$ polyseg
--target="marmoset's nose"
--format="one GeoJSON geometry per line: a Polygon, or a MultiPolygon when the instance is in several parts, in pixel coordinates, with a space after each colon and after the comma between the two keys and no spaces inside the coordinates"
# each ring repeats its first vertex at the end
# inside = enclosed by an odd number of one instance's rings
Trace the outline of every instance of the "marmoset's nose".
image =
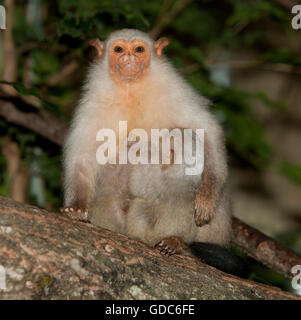
{"type": "Polygon", "coordinates": [[[127,54],[125,55],[120,59],[124,62],[130,62],[128,63],[133,62],[137,59],[136,58],[135,56],[130,54],[127,54]]]}

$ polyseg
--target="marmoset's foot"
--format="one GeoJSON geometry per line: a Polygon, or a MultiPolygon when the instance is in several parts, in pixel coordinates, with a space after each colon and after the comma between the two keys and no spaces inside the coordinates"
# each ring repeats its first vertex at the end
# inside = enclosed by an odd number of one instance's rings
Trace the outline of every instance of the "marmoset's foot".
{"type": "Polygon", "coordinates": [[[163,239],[155,245],[156,249],[160,250],[161,253],[166,255],[169,256],[176,254],[180,254],[188,256],[193,256],[193,255],[189,248],[180,237],[172,236],[163,239]]]}
{"type": "Polygon", "coordinates": [[[60,209],[60,212],[70,218],[74,220],[77,220],[86,222],[90,222],[88,215],[88,210],[89,209],[85,208],[78,207],[72,206],[68,207],[64,207],[60,209]]]}

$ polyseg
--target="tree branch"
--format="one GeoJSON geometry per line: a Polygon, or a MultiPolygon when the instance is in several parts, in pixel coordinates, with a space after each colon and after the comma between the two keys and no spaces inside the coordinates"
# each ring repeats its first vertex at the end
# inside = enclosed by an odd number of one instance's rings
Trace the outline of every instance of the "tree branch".
{"type": "Polygon", "coordinates": [[[59,214],[50,212],[16,202],[7,198],[0,197],[0,264],[5,268],[6,290],[0,292],[0,299],[301,299],[295,295],[276,288],[237,278],[208,266],[193,258],[179,255],[168,257],[140,242],[130,239],[125,236],[95,226],[91,224],[71,220],[59,214]]]}
{"type": "MultiPolygon", "coordinates": [[[[292,266],[296,264],[301,264],[301,259],[299,255],[270,238],[259,231],[247,225],[235,217],[233,220],[233,229],[234,237],[233,244],[246,253],[271,268],[281,273],[287,277],[292,277],[290,271],[292,266]]],[[[56,144],[62,146],[67,128],[67,124],[46,111],[27,105],[23,108],[17,107],[20,103],[13,104],[12,102],[0,99],[0,117],[5,118],[8,122],[19,125],[30,130],[56,144]]]]}
{"type": "Polygon", "coordinates": [[[170,10],[166,12],[162,12],[159,16],[154,26],[150,32],[150,36],[155,39],[170,22],[175,19],[175,18],[186,6],[192,2],[192,0],[179,0],[170,10]]]}
{"type": "Polygon", "coordinates": [[[296,265],[301,265],[301,256],[289,249],[284,246],[273,239],[267,236],[236,218],[233,218],[232,223],[234,236],[233,242],[234,246],[242,250],[255,259],[261,262],[267,266],[282,274],[288,278],[292,278],[294,276],[291,272],[292,267],[296,265]]]}
{"type": "MultiPolygon", "coordinates": [[[[2,47],[3,57],[2,59],[3,63],[2,80],[11,81],[11,82],[16,81],[17,77],[17,69],[16,54],[15,45],[13,37],[13,21],[14,9],[15,3],[14,5],[14,0],[6,0],[4,4],[6,8],[6,16],[7,26],[5,30],[2,35],[3,35],[3,43],[2,47]]],[[[8,86],[2,85],[5,91],[9,92],[12,94],[16,91],[12,87],[8,86]]]]}
{"type": "Polygon", "coordinates": [[[272,0],[276,3],[289,10],[291,10],[292,7],[299,4],[301,4],[294,0],[272,0]]]}
{"type": "Polygon", "coordinates": [[[2,152],[6,160],[6,164],[7,170],[10,180],[9,196],[13,199],[17,201],[25,203],[27,199],[27,190],[29,177],[28,170],[26,164],[22,162],[21,153],[20,147],[17,142],[12,141],[10,136],[5,136],[3,139],[2,152]]]}
{"type": "Polygon", "coordinates": [[[48,78],[46,85],[49,86],[54,86],[62,82],[63,81],[78,69],[79,65],[79,62],[75,60],[72,60],[61,68],[60,71],[54,74],[48,78]]]}
{"type": "Polygon", "coordinates": [[[26,104],[22,101],[18,101],[18,103],[13,103],[9,101],[0,99],[0,117],[4,118],[9,122],[23,127],[30,130],[52,142],[60,146],[62,146],[67,127],[67,124],[50,113],[44,110],[35,108],[35,107],[26,104]]]}

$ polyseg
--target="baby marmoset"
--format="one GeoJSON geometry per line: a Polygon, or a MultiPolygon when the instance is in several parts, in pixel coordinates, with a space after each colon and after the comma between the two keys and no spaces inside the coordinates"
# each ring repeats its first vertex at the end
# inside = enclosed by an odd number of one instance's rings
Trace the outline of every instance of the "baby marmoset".
{"type": "MultiPolygon", "coordinates": [[[[163,48],[170,43],[166,37],[153,41],[146,33],[130,29],[125,29],[112,33],[103,43],[96,39],[90,42],[97,50],[98,55],[96,61],[91,65],[80,101],[75,113],[64,147],[64,189],[65,195],[63,212],[74,218],[87,219],[99,226],[122,233],[156,247],[168,255],[176,253],[191,254],[188,244],[199,242],[227,246],[231,237],[231,208],[226,183],[228,173],[223,133],[221,128],[209,109],[209,102],[197,93],[175,70],[162,54],[163,48]],[[127,121],[128,131],[137,128],[142,128],[148,133],[155,128],[176,129],[204,129],[204,171],[198,175],[184,175],[185,164],[111,164],[99,165],[96,160],[96,154],[99,143],[95,138],[99,129],[106,128],[113,130],[118,138],[118,121],[127,121]]],[[[117,153],[121,141],[117,141],[117,153]]]]}

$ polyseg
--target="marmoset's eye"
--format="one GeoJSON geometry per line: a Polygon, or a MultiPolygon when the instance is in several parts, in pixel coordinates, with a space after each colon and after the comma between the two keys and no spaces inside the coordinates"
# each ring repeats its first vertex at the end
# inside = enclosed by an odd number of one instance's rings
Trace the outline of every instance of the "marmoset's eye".
{"type": "Polygon", "coordinates": [[[114,52],[120,53],[123,52],[123,48],[119,46],[115,46],[117,47],[114,47],[114,52]]]}
{"type": "Polygon", "coordinates": [[[145,51],[144,47],[140,46],[139,46],[137,47],[136,47],[135,51],[140,53],[145,51]]]}

